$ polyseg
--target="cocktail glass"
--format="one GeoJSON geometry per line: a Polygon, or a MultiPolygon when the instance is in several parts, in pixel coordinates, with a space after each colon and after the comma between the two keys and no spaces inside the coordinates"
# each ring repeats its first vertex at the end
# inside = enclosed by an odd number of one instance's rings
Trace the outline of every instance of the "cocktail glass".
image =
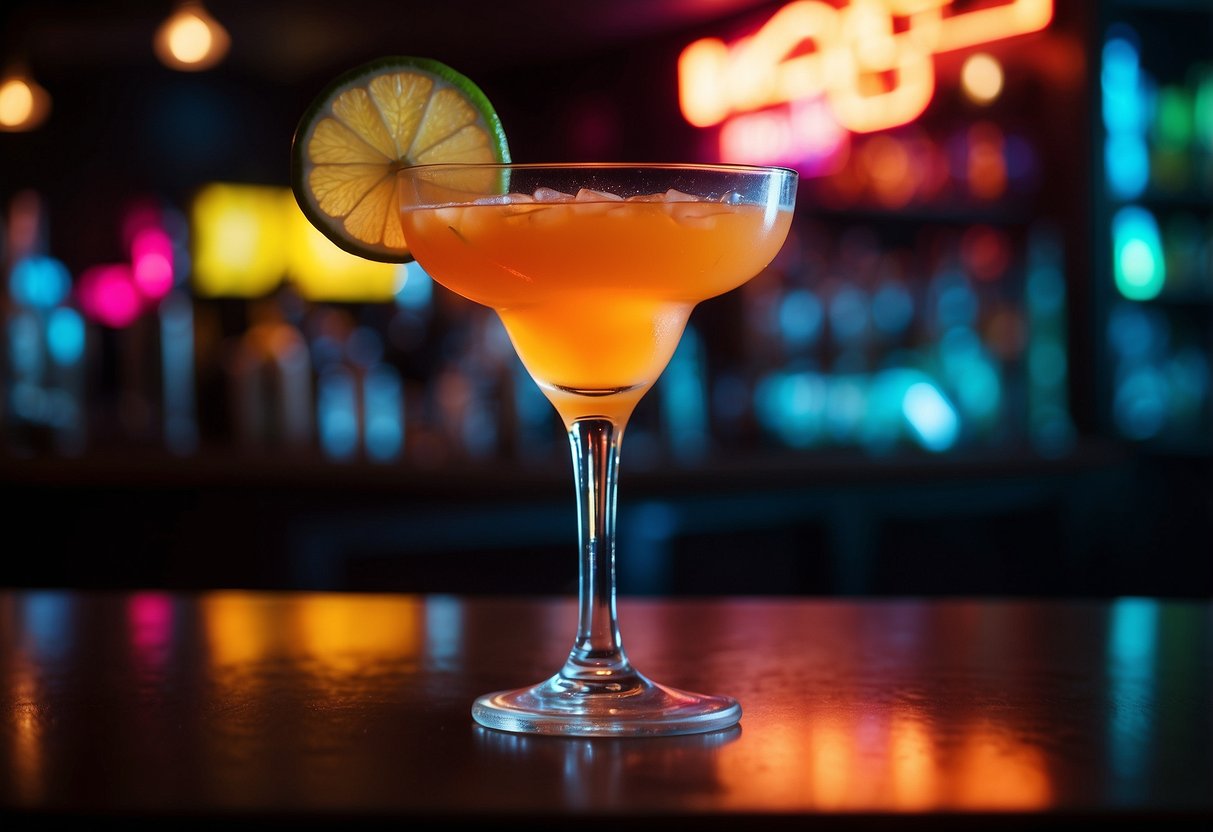
{"type": "Polygon", "coordinates": [[[439,284],[498,313],[523,364],[559,413],[570,438],[577,496],[580,553],[578,623],[570,655],[554,676],[533,686],[484,694],[473,702],[473,719],[486,727],[513,732],[583,736],[644,736],[698,733],[726,728],[740,721],[741,707],[734,697],[687,692],[652,681],[633,667],[623,649],[616,609],[615,514],[621,438],[633,409],[669,363],[695,305],[753,279],[775,256],[786,239],[794,207],[798,175],[787,168],[715,165],[573,164],[425,165],[405,168],[397,174],[403,231],[418,262],[439,284]]]}

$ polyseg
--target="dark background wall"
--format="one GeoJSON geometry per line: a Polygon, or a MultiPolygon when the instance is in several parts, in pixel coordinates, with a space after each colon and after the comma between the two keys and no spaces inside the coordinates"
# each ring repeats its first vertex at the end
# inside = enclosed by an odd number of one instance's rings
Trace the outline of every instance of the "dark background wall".
{"type": "MultiPolygon", "coordinates": [[[[924,251],[975,226],[994,227],[1010,241],[1014,266],[995,307],[1027,315],[1027,241],[1041,220],[1058,233],[1066,288],[1065,395],[1072,432],[1059,447],[1033,443],[1025,383],[1026,352],[997,362],[1007,406],[998,425],[937,455],[900,436],[887,449],[822,438],[802,448],[764,427],[754,411],[732,422],[710,411],[708,449],[687,457],[666,417],[672,406],[657,390],[641,405],[625,446],[620,503],[621,591],[675,593],[1208,595],[1212,587],[1213,481],[1207,379],[1195,421],[1142,438],[1126,435],[1116,418],[1117,377],[1108,321],[1117,305],[1107,253],[1113,204],[1103,184],[1100,50],[1116,21],[1134,25],[1144,61],[1164,84],[1208,60],[1209,11],[1200,4],[1060,3],[1048,35],[993,48],[1007,70],[1006,91],[993,111],[977,111],[956,93],[960,58],[940,58],[937,98],[916,124],[891,136],[944,142],[970,125],[987,120],[1027,142],[1037,166],[1027,185],[979,205],[951,195],[894,208],[869,202],[838,203],[829,180],[805,178],[794,237],[772,274],[697,310],[709,389],[732,372],[754,391],[761,373],[804,371],[835,379],[849,370],[827,339],[801,354],[769,353],[751,324],[756,312],[795,289],[833,286],[849,240],[862,239],[869,254],[924,251]]],[[[200,445],[187,454],[169,452],[156,416],[159,331],[153,318],[122,331],[90,326],[86,391],[88,441],[66,454],[50,427],[14,417],[9,362],[0,459],[1,585],[310,587],[367,591],[564,592],[576,582],[572,485],[559,425],[539,416],[529,445],[502,437],[487,454],[440,444],[443,416],[433,410],[440,368],[425,362],[456,349],[444,332],[481,332],[477,312],[437,291],[424,347],[392,345],[402,314],[393,304],[285,304],[310,320],[329,308],[374,333],[421,399],[403,457],[387,463],[332,459],[317,442],[303,448],[243,446],[232,433],[223,351],[256,317],[253,301],[195,298],[200,445]],[[153,410],[133,418],[124,386],[133,383],[153,410]]],[[[712,135],[687,125],[678,112],[675,66],[681,47],[700,36],[730,37],[753,29],[782,4],[767,2],[477,3],[208,3],[233,34],[233,53],[218,69],[198,74],[172,72],[156,63],[148,45],[166,4],[57,2],[5,4],[4,57],[22,54],[54,99],[53,118],[36,133],[0,135],[0,200],[34,189],[44,200],[47,249],[73,273],[124,257],[120,207],[149,196],[185,217],[196,189],[212,181],[286,186],[292,130],[312,96],[339,71],[387,53],[435,56],[475,78],[499,111],[517,161],[712,158],[712,135]]],[[[1182,204],[1203,222],[1206,258],[1191,302],[1147,305],[1165,331],[1202,333],[1208,367],[1213,267],[1207,260],[1210,177],[1204,172],[1182,204]]],[[[521,405],[496,387],[484,411],[495,420],[521,405]]],[[[931,274],[911,270],[907,281],[925,294],[931,274]]],[[[867,350],[883,361],[895,353],[873,340],[867,350]]],[[[938,333],[912,347],[937,350],[938,333]]]]}

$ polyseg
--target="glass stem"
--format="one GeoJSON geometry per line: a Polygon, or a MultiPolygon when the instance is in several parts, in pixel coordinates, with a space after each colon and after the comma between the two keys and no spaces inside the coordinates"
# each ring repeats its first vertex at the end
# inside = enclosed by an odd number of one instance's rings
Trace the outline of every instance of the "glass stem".
{"type": "Polygon", "coordinates": [[[607,418],[590,418],[574,421],[569,431],[578,503],[578,532],[580,549],[579,596],[579,619],[576,642],[560,675],[566,679],[612,689],[636,676],[622,648],[616,613],[615,529],[618,463],[623,428],[607,418]]]}

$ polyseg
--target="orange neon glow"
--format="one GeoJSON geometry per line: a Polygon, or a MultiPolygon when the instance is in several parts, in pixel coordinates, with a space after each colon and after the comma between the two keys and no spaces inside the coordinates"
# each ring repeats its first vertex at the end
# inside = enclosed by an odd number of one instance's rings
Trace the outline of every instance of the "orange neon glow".
{"type": "Polygon", "coordinates": [[[714,37],[695,41],[684,49],[678,63],[680,105],[685,118],[693,125],[707,128],[733,115],[793,101],[824,96],[840,125],[853,132],[872,132],[911,122],[927,108],[935,89],[934,55],[1045,29],[1053,17],[1053,0],[1016,0],[956,12],[953,0],[856,0],[837,8],[819,0],[795,0],[778,10],[758,31],[729,45],[714,37]]]}
{"type": "Polygon", "coordinates": [[[275,608],[285,602],[276,599],[265,601],[246,593],[226,592],[208,596],[201,601],[201,609],[204,633],[211,663],[215,668],[227,668],[258,662],[274,654],[284,652],[288,645],[275,623],[275,608]]]}
{"type": "Polygon", "coordinates": [[[882,135],[871,139],[860,149],[859,158],[869,176],[870,183],[879,202],[890,209],[902,207],[910,201],[918,187],[921,174],[914,164],[909,151],[905,144],[892,136],[882,135]]]}
{"type": "Polygon", "coordinates": [[[983,810],[1039,810],[1050,805],[1053,799],[1053,789],[1049,778],[1044,755],[1039,749],[1025,744],[1015,733],[995,723],[981,720],[970,726],[955,760],[955,779],[948,785],[952,788],[949,796],[956,805],[983,810]]]}
{"type": "Polygon", "coordinates": [[[355,605],[349,596],[318,594],[297,610],[296,642],[309,659],[330,670],[355,672],[368,667],[383,666],[391,662],[416,659],[422,651],[423,619],[424,611],[419,597],[404,595],[360,595],[355,605]]]}
{"type": "Polygon", "coordinates": [[[888,797],[891,805],[906,811],[929,811],[936,802],[946,776],[945,771],[936,761],[938,753],[935,742],[923,721],[905,713],[895,713],[891,715],[888,739],[888,797]]]}
{"type": "Polygon", "coordinates": [[[976,715],[961,725],[959,732],[938,732],[938,721],[914,706],[872,707],[856,701],[824,703],[802,720],[756,719],[746,729],[753,746],[738,744],[721,749],[721,784],[726,801],[739,810],[756,804],[783,810],[914,812],[946,810],[959,807],[979,811],[1040,811],[1055,804],[1054,789],[1044,752],[1025,738],[1022,728],[976,715]],[[733,778],[745,766],[762,766],[763,777],[733,778]]]}
{"type": "Polygon", "coordinates": [[[415,658],[421,651],[423,624],[421,603],[413,596],[365,596],[355,605],[348,598],[337,595],[317,595],[304,603],[275,599],[265,600],[238,591],[211,594],[203,602],[203,613],[208,646],[212,663],[221,668],[260,662],[269,659],[287,659],[311,662],[328,670],[353,671],[370,663],[415,658]],[[276,618],[290,621],[290,627],[272,624],[276,618]]]}
{"type": "Polygon", "coordinates": [[[969,130],[968,143],[967,177],[971,193],[980,198],[990,200],[1000,198],[1006,189],[1007,179],[1003,133],[996,124],[989,122],[982,122],[973,125],[969,130]]]}
{"type": "Polygon", "coordinates": [[[15,706],[9,708],[9,721],[5,726],[11,758],[7,760],[12,793],[29,806],[45,798],[47,787],[45,773],[47,753],[47,741],[46,736],[47,720],[39,717],[39,705],[48,695],[44,688],[45,684],[30,668],[18,665],[8,672],[9,686],[6,692],[15,706]]]}
{"type": "Polygon", "coordinates": [[[808,759],[806,775],[816,804],[820,809],[831,810],[843,809],[857,788],[862,789],[864,785],[856,781],[856,761],[858,750],[852,727],[840,719],[822,718],[811,730],[808,737],[808,759]]]}

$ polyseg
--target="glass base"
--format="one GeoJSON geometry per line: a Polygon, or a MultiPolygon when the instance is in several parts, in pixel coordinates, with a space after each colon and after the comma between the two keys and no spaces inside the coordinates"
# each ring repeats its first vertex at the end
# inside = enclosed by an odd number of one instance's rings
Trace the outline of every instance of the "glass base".
{"type": "Polygon", "coordinates": [[[489,728],[519,733],[572,736],[644,737],[702,733],[731,727],[741,719],[741,706],[732,697],[692,693],[658,684],[635,672],[625,684],[616,678],[607,684],[574,680],[559,674],[535,686],[486,694],[475,700],[471,713],[477,723],[489,728]]]}

